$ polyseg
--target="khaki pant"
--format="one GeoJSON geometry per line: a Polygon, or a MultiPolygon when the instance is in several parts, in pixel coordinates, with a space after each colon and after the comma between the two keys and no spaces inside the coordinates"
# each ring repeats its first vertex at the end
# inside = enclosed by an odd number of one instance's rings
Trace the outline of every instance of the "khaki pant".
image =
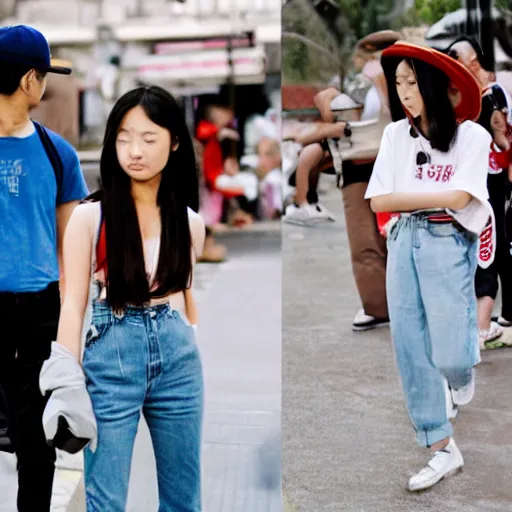
{"type": "Polygon", "coordinates": [[[370,208],[369,201],[364,199],[368,183],[354,183],[342,188],[342,194],[344,205],[346,225],[351,255],[353,273],[363,307],[366,314],[377,318],[388,318],[388,312],[386,294],[386,263],[387,253],[385,240],[378,231],[376,217],[370,208]]]}

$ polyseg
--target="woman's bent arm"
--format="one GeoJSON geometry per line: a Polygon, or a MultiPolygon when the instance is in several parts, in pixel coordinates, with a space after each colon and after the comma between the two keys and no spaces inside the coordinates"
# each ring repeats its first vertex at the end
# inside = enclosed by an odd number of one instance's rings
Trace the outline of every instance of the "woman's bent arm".
{"type": "MultiPolygon", "coordinates": [[[[204,221],[199,215],[195,214],[190,218],[190,227],[192,247],[191,255],[193,267],[195,265],[198,257],[202,254],[203,250],[206,232],[204,221]]],[[[185,291],[185,305],[187,318],[192,325],[197,325],[199,322],[199,318],[197,306],[192,291],[192,285],[194,273],[193,271],[192,274],[191,287],[185,291]]]]}
{"type": "Polygon", "coordinates": [[[91,270],[91,257],[93,233],[91,226],[91,204],[77,206],[70,219],[64,235],[63,250],[63,265],[66,278],[66,288],[59,321],[57,342],[67,348],[80,362],[81,350],[81,342],[84,316],[87,305],[91,270]]]}
{"type": "Polygon", "coordinates": [[[452,210],[459,210],[468,205],[472,198],[470,194],[464,191],[455,190],[453,191],[431,192],[414,193],[394,192],[386,195],[376,196],[371,199],[371,209],[375,212],[408,212],[425,209],[442,208],[448,208],[452,210]]]}

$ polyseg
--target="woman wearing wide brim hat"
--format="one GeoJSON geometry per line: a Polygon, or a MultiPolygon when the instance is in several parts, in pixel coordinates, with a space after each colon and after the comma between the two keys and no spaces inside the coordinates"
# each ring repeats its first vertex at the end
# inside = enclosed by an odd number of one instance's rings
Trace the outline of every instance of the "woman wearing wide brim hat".
{"type": "Polygon", "coordinates": [[[477,338],[477,312],[474,282],[477,260],[478,237],[487,225],[491,214],[487,200],[486,182],[489,156],[490,135],[473,121],[480,113],[480,88],[469,72],[453,59],[432,49],[399,41],[382,53],[382,64],[387,82],[392,123],[386,127],[366,196],[375,212],[396,213],[388,226],[387,294],[392,338],[408,411],[419,445],[432,448],[432,457],[427,466],[409,480],[408,489],[414,491],[428,488],[462,468],[463,458],[453,439],[453,429],[450,419],[455,416],[458,406],[468,404],[474,393],[474,366],[480,361],[477,338]]]}

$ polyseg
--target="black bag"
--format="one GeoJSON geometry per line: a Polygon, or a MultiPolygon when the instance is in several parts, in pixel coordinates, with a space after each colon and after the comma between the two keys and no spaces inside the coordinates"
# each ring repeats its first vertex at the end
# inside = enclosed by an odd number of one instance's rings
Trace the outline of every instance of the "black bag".
{"type": "MultiPolygon", "coordinates": [[[[57,205],[60,201],[62,192],[62,179],[64,170],[61,158],[46,129],[39,123],[33,121],[33,123],[42,143],[48,158],[52,166],[55,176],[57,184],[57,205]]],[[[8,410],[8,406],[4,391],[0,385],[0,452],[14,453],[14,447],[8,434],[9,415],[8,410]]]]}

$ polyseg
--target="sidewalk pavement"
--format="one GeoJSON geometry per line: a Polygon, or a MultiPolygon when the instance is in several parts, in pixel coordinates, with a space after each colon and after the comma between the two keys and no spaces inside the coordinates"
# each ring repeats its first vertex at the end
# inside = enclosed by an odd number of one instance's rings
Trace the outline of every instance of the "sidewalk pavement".
{"type": "Polygon", "coordinates": [[[330,187],[327,195],[319,198],[338,218],[337,222],[311,228],[283,225],[282,255],[283,261],[283,486],[290,510],[297,512],[408,512],[438,511],[451,512],[512,511],[512,445],[509,440],[512,429],[512,349],[506,348],[482,352],[482,362],[477,368],[476,394],[472,403],[460,410],[455,426],[455,438],[465,460],[464,472],[438,484],[429,491],[411,495],[406,489],[407,479],[428,462],[428,452],[416,445],[406,410],[387,328],[354,334],[351,329],[352,318],[360,306],[352,275],[340,191],[330,187]]]}
{"type": "MultiPolygon", "coordinates": [[[[228,262],[218,265],[199,265],[197,271],[209,274],[198,277],[196,295],[200,309],[201,321],[198,338],[204,366],[206,399],[203,447],[203,492],[204,512],[278,512],[282,511],[280,473],[281,344],[281,288],[280,227],[276,226],[261,233],[240,232],[223,234],[218,238],[229,247],[228,262]]],[[[146,425],[143,420],[135,444],[127,512],[156,511],[158,506],[154,456],[146,425]]],[[[81,482],[66,512],[85,512],[83,486],[81,482]]]]}

